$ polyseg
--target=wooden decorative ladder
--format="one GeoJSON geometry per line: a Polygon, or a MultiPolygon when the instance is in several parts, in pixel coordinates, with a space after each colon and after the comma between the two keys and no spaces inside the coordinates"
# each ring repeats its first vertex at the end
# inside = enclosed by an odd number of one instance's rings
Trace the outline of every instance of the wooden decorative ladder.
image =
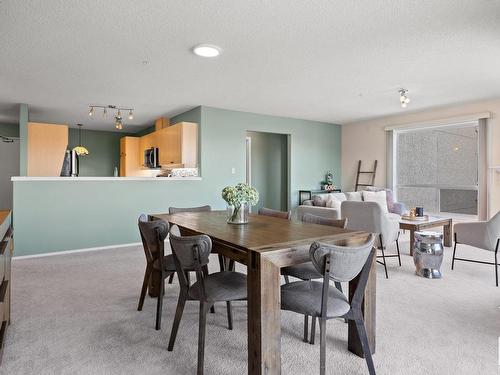
{"type": "Polygon", "coordinates": [[[361,168],[362,162],[363,161],[359,160],[358,164],[356,182],[355,187],[355,191],[358,191],[359,186],[360,187],[367,187],[372,186],[374,185],[378,161],[376,160],[375,160],[373,168],[373,170],[369,171],[362,171],[361,168]],[[360,176],[361,174],[370,176],[368,175],[371,175],[371,182],[369,183],[360,183],[360,176]]]}

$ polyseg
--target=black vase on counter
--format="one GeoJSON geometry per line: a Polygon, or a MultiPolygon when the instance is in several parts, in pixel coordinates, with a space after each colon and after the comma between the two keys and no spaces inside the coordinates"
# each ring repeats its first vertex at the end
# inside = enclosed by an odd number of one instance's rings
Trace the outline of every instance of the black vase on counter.
{"type": "Polygon", "coordinates": [[[68,150],[66,150],[61,170],[60,176],[63,177],[77,177],[79,172],[79,161],[77,153],[73,150],[72,151],[68,150]]]}

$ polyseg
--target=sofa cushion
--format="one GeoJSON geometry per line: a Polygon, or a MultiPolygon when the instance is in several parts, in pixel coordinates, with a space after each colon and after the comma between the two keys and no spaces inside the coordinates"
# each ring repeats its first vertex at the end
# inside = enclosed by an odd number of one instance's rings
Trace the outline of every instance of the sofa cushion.
{"type": "Polygon", "coordinates": [[[383,212],[386,214],[390,211],[388,211],[386,193],[384,190],[378,191],[368,191],[366,190],[362,192],[363,194],[363,200],[369,202],[374,202],[378,203],[381,207],[383,212]]]}
{"type": "Polygon", "coordinates": [[[347,200],[347,198],[345,194],[343,193],[331,193],[330,195],[335,198],[339,200],[341,202],[347,200]]]}
{"type": "Polygon", "coordinates": [[[329,208],[340,209],[341,203],[342,202],[332,195],[334,194],[328,194],[327,198],[326,199],[326,207],[329,208]]]}
{"type": "Polygon", "coordinates": [[[360,192],[346,192],[345,195],[348,201],[362,201],[362,193],[360,192]]]}

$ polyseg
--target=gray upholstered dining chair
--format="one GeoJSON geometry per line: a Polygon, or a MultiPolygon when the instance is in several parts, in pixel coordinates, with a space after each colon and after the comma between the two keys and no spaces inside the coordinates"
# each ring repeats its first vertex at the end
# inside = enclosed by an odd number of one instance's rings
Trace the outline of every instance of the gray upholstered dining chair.
{"type": "Polygon", "coordinates": [[[150,279],[154,270],[158,271],[161,275],[160,279],[161,281],[158,290],[156,318],[156,330],[160,330],[161,326],[162,304],[164,293],[164,289],[165,279],[176,272],[173,255],[164,255],[164,242],[169,231],[169,224],[162,220],[149,221],[147,215],[141,214],[138,220],[138,224],[146,260],[146,268],[138,306],[138,311],[142,310],[146,293],[150,279]]]}
{"type": "Polygon", "coordinates": [[[258,210],[258,214],[261,215],[279,218],[283,219],[290,220],[291,216],[291,211],[282,211],[266,208],[261,208],[258,210]]]}
{"type": "MultiPolygon", "coordinates": [[[[285,278],[286,283],[290,282],[289,277],[291,276],[303,280],[310,280],[322,278],[323,275],[317,271],[316,267],[310,261],[301,264],[285,267],[281,269],[281,273],[285,278]]],[[[302,222],[330,226],[344,229],[347,223],[347,219],[331,219],[322,217],[308,213],[305,213],[302,218],[302,222]]],[[[316,318],[312,316],[311,327],[311,332],[310,339],[308,339],[308,328],[309,324],[308,321],[309,317],[305,314],[304,319],[304,334],[303,341],[314,345],[316,328],[316,318]]],[[[340,282],[334,282],[337,289],[342,292],[342,287],[340,282]]]]}
{"type": "Polygon", "coordinates": [[[310,248],[310,257],[317,271],[322,274],[323,281],[299,281],[281,285],[281,309],[319,318],[320,324],[320,374],[325,375],[326,353],[326,321],[335,318],[342,318],[354,321],[359,336],[370,375],[374,375],[375,371],[363,318],[362,304],[373,258],[377,254],[373,246],[376,236],[372,233],[366,243],[355,247],[331,245],[314,242],[310,248]],[[357,287],[350,303],[345,295],[336,288],[330,287],[330,280],[337,282],[348,282],[359,276],[357,287]]]}
{"type": "MultiPolygon", "coordinates": [[[[169,207],[169,214],[181,213],[186,212],[207,212],[211,211],[211,206],[209,205],[203,205],[205,206],[191,207],[169,207]]],[[[222,255],[218,254],[218,259],[221,272],[222,271],[229,267],[225,264],[227,263],[225,259],[222,255]]],[[[234,268],[234,266],[233,262],[229,265],[234,268]]],[[[170,284],[171,280],[169,280],[170,284]]]]}
{"type": "Polygon", "coordinates": [[[388,277],[386,258],[397,257],[399,262],[399,266],[401,266],[401,262],[398,238],[399,238],[399,225],[400,217],[398,214],[384,213],[380,205],[376,202],[362,201],[342,201],[341,208],[342,217],[348,219],[347,229],[365,231],[377,234],[379,239],[376,241],[377,248],[381,250],[381,256],[377,256],[378,259],[382,258],[382,261],[377,260],[378,263],[383,265],[386,277],[388,277]],[[386,255],[385,250],[395,241],[397,254],[392,254],[386,255]]]}
{"type": "Polygon", "coordinates": [[[456,223],[454,226],[454,237],[455,241],[451,268],[453,271],[455,261],[465,261],[474,263],[478,263],[490,265],[494,265],[495,269],[495,275],[496,285],[498,288],[498,253],[500,246],[500,210],[491,219],[487,221],[460,223],[456,223]],[[457,244],[463,244],[493,252],[494,252],[494,262],[487,262],[465,258],[458,258],[455,256],[457,248],[457,244]]]}
{"type": "Polygon", "coordinates": [[[212,249],[212,241],[207,235],[189,236],[177,236],[176,226],[173,226],[170,235],[170,241],[174,256],[174,261],[180,283],[180,293],[167,351],[172,351],[186,301],[199,301],[200,305],[199,316],[198,357],[197,375],[203,374],[206,321],[206,315],[215,302],[225,301],[227,305],[228,327],[231,331],[233,327],[231,305],[231,301],[245,300],[247,296],[247,289],[246,276],[241,273],[230,271],[223,271],[211,274],[208,273],[209,256],[212,249]],[[196,270],[196,282],[191,285],[188,270],[196,270]]]}

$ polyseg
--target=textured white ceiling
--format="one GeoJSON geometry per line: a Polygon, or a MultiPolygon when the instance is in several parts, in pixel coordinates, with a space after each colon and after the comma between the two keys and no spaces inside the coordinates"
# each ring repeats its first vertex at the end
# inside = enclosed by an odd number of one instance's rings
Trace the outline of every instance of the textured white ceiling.
{"type": "Polygon", "coordinates": [[[339,123],[401,112],[397,91],[401,87],[408,88],[412,101],[406,110],[414,110],[460,102],[500,96],[500,0],[359,0],[355,1],[239,0],[199,1],[191,0],[83,0],[0,0],[0,122],[17,121],[17,103],[29,103],[31,120],[70,123],[83,122],[88,128],[113,130],[111,120],[104,121],[98,116],[91,121],[86,114],[89,103],[134,106],[137,115],[133,121],[125,120],[126,130],[138,129],[162,115],[170,116],[200,104],[246,111],[339,123]],[[223,54],[215,60],[202,59],[192,54],[190,48],[199,43],[213,43],[223,48],[223,54]]]}

